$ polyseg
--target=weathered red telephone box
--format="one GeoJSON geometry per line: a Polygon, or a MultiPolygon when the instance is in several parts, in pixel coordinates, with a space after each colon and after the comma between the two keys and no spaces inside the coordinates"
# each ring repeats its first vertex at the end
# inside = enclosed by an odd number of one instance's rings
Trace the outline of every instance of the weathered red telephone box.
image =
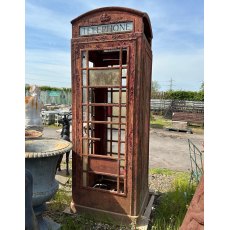
{"type": "Polygon", "coordinates": [[[84,211],[97,212],[119,217],[127,217],[135,220],[143,211],[149,198],[148,179],[149,139],[149,126],[152,56],[151,47],[152,33],[150,21],[147,14],[136,10],[119,7],[105,7],[88,12],[78,17],[72,21],[72,39],[71,47],[72,69],[72,127],[73,157],[72,194],[73,200],[72,205],[80,212],[84,211]]]}

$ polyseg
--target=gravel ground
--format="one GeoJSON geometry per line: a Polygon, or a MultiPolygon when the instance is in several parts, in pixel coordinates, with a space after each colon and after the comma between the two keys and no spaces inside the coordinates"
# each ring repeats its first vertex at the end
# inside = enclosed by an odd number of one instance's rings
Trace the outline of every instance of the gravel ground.
{"type": "Polygon", "coordinates": [[[164,193],[168,191],[171,187],[172,183],[175,178],[175,176],[171,175],[154,174],[150,174],[149,179],[149,189],[154,191],[156,193],[164,193]]]}

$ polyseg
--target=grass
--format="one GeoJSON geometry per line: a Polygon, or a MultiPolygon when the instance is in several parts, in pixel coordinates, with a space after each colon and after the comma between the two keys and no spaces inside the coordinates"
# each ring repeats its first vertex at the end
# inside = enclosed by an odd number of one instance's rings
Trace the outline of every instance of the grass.
{"type": "Polygon", "coordinates": [[[173,181],[172,185],[168,192],[164,193],[159,199],[159,203],[156,207],[153,215],[153,219],[151,223],[152,225],[150,229],[153,230],[178,230],[182,223],[188,207],[195,192],[197,185],[193,183],[189,184],[190,173],[184,172],[179,172],[166,169],[153,169],[149,171],[152,173],[167,175],[174,175],[175,177],[173,181]]]}
{"type": "MultiPolygon", "coordinates": [[[[154,212],[152,214],[148,230],[178,230],[183,220],[186,213],[188,207],[193,196],[196,188],[196,184],[189,184],[190,174],[189,172],[183,172],[166,169],[156,168],[149,170],[149,174],[161,174],[167,176],[173,176],[173,180],[170,188],[157,199],[159,202],[156,203],[154,212]]],[[[48,205],[48,211],[47,215],[51,218],[56,222],[62,225],[61,230],[80,230],[87,229],[114,230],[118,229],[123,230],[134,229],[130,226],[119,226],[109,221],[99,220],[94,218],[94,216],[88,215],[82,215],[76,214],[71,215],[61,212],[67,207],[68,207],[71,201],[71,193],[61,189],[60,188],[48,205]]]]}
{"type": "Polygon", "coordinates": [[[171,125],[171,120],[163,118],[163,116],[151,115],[150,122],[150,126],[154,128],[163,128],[171,125]]]}
{"type": "Polygon", "coordinates": [[[95,229],[106,230],[117,230],[115,229],[127,230],[131,228],[129,227],[123,226],[119,226],[114,224],[110,220],[105,218],[101,218],[99,222],[94,216],[87,214],[74,214],[70,215],[62,212],[67,207],[69,207],[72,198],[70,193],[64,190],[59,189],[55,195],[52,199],[48,204],[48,210],[46,211],[46,215],[53,219],[57,223],[61,224],[61,230],[91,230],[95,229]]]}
{"type": "Polygon", "coordinates": [[[174,174],[179,173],[177,172],[169,169],[161,168],[151,168],[153,169],[149,169],[149,174],[155,174],[170,175],[176,175],[174,174]]]}
{"type": "Polygon", "coordinates": [[[189,127],[192,131],[193,133],[198,134],[204,134],[204,127],[198,125],[194,125],[193,124],[189,125],[189,127]]]}

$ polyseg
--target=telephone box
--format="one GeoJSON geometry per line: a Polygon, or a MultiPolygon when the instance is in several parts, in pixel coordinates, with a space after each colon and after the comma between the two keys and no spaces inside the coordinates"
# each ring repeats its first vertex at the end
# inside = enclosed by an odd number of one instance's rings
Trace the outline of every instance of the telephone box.
{"type": "Polygon", "coordinates": [[[149,126],[152,56],[151,46],[152,32],[149,18],[146,13],[131,9],[119,7],[105,7],[85,13],[71,21],[72,25],[71,55],[72,69],[72,140],[73,144],[72,183],[72,209],[81,212],[93,212],[106,214],[116,217],[128,217],[129,220],[136,219],[141,215],[149,199],[148,178],[149,148],[149,126]]]}

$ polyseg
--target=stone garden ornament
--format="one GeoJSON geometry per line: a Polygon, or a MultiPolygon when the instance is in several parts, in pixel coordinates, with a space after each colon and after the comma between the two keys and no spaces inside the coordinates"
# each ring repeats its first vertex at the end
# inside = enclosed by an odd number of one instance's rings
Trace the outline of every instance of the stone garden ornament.
{"type": "Polygon", "coordinates": [[[25,129],[28,130],[32,130],[43,131],[43,127],[42,120],[40,113],[41,113],[41,108],[43,107],[43,103],[40,100],[40,90],[38,86],[34,85],[33,84],[30,88],[29,92],[30,96],[26,96],[25,99],[25,129]]]}

